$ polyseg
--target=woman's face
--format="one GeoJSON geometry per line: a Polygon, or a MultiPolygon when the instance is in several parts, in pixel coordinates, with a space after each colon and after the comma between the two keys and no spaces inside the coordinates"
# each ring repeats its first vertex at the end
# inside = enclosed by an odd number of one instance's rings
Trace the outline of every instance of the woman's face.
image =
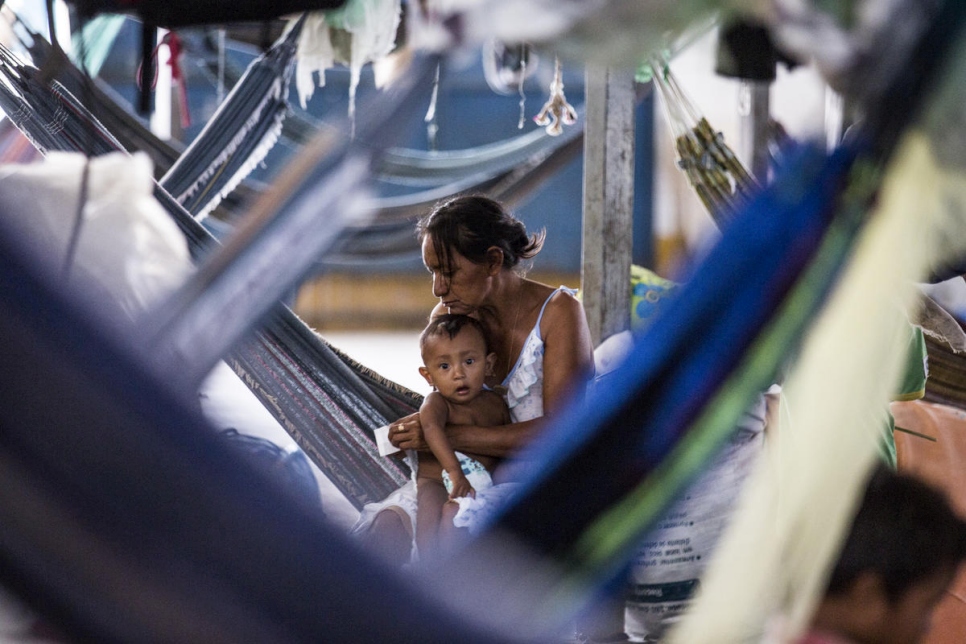
{"type": "Polygon", "coordinates": [[[477,310],[484,302],[489,290],[491,276],[486,265],[474,263],[451,248],[450,256],[451,266],[443,266],[431,238],[427,234],[422,243],[422,256],[424,264],[431,273],[433,281],[433,293],[451,313],[469,314],[477,310]]]}

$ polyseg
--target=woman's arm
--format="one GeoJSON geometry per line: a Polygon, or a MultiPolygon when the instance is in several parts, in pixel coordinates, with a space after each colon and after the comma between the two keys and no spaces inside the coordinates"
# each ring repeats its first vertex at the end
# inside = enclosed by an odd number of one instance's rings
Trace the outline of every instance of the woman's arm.
{"type": "Polygon", "coordinates": [[[559,293],[548,303],[541,325],[541,334],[544,340],[543,408],[545,417],[551,418],[576,399],[585,397],[594,374],[593,346],[583,307],[577,299],[568,293],[559,293]]]}
{"type": "Polygon", "coordinates": [[[446,425],[446,433],[453,448],[463,452],[498,458],[507,458],[529,442],[531,438],[537,434],[541,425],[541,418],[498,426],[485,427],[472,425],[446,425]]]}
{"type": "MultiPolygon", "coordinates": [[[[540,418],[529,421],[489,427],[470,425],[446,425],[445,434],[452,449],[471,454],[501,458],[506,458],[528,442],[538,429],[540,418]]],[[[416,413],[402,418],[391,424],[389,438],[393,445],[404,450],[411,449],[419,451],[431,450],[425,435],[425,429],[420,421],[420,415],[416,413]]]]}

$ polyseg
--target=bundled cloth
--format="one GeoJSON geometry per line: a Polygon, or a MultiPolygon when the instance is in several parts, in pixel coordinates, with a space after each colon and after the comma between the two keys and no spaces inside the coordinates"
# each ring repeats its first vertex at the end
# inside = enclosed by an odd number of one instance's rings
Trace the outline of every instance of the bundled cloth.
{"type": "Polygon", "coordinates": [[[114,153],[91,158],[78,153],[52,152],[41,162],[0,166],[0,213],[22,232],[22,243],[35,245],[38,256],[48,259],[51,271],[62,271],[65,279],[96,298],[104,311],[133,322],[152,306],[175,290],[191,272],[191,264],[187,242],[176,224],[154,197],[153,164],[145,153],[114,153]]]}

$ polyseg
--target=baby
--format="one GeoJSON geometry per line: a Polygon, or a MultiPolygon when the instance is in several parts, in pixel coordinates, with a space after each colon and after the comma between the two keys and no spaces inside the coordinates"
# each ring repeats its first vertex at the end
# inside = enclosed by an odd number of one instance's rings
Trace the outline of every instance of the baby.
{"type": "Polygon", "coordinates": [[[438,549],[440,542],[451,542],[456,535],[452,520],[458,509],[457,498],[476,495],[474,487],[481,489],[492,485],[490,473],[499,459],[477,455],[472,458],[454,451],[447,439],[444,429],[447,424],[472,425],[486,428],[510,423],[509,411],[502,397],[484,386],[485,377],[491,372],[496,356],[489,351],[485,331],[479,321],[466,315],[447,314],[433,318],[420,337],[420,347],[424,366],[418,370],[434,390],[426,396],[419,410],[419,418],[425,439],[433,453],[420,452],[418,456],[416,542],[418,551],[424,557],[438,549]]]}

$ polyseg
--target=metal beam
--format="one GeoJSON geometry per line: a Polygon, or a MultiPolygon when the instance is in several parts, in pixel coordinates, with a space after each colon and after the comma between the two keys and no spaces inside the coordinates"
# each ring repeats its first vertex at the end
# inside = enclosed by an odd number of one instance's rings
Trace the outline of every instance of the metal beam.
{"type": "Polygon", "coordinates": [[[741,155],[753,176],[763,184],[767,183],[770,160],[768,151],[770,123],[770,81],[742,80],[740,89],[739,104],[741,155]]]}

